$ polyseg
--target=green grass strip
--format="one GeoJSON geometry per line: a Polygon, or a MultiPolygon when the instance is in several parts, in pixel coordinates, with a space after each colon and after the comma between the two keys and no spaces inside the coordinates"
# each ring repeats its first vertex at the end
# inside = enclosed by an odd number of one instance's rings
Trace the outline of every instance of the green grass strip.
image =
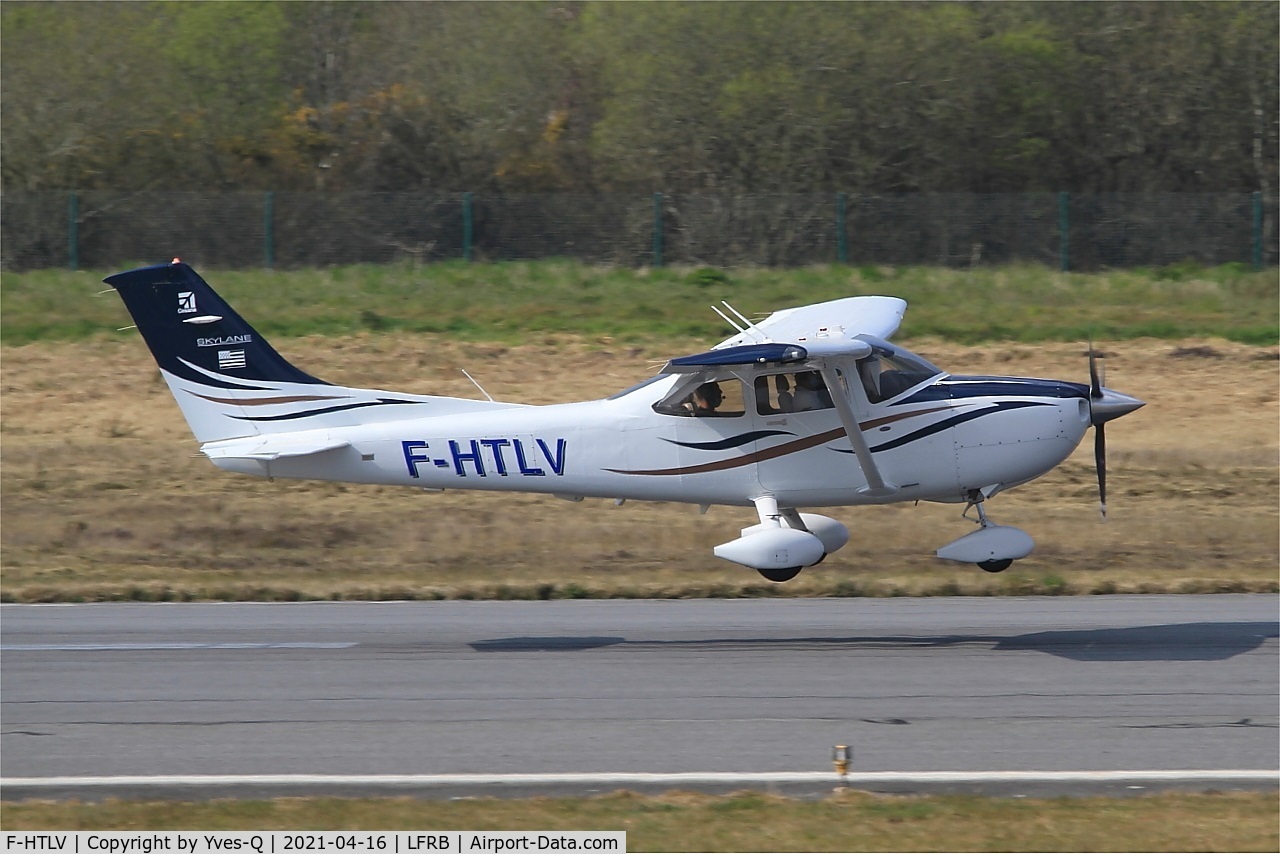
{"type": "Polygon", "coordinates": [[[5,832],[42,829],[71,830],[625,830],[629,851],[1209,851],[1277,851],[1276,792],[1199,794],[1177,793],[1115,798],[1094,797],[1039,799],[985,798],[973,796],[882,796],[852,791],[817,800],[798,800],[749,792],[720,796],[676,792],[650,797],[624,792],[592,798],[474,799],[456,800],[294,798],[263,801],[52,803],[4,803],[5,832]]]}
{"type": "MultiPolygon", "coordinates": [[[[1209,268],[1192,264],[1087,274],[1063,273],[1032,265],[968,269],[832,265],[792,269],[610,268],[554,259],[539,262],[364,265],[282,271],[201,269],[201,274],[265,335],[276,337],[392,331],[445,334],[462,340],[515,342],[559,334],[641,341],[694,338],[714,341],[731,333],[709,308],[725,298],[750,317],[786,307],[855,295],[884,294],[904,297],[910,304],[902,334],[971,343],[996,340],[1053,341],[1220,337],[1248,344],[1271,345],[1280,340],[1280,298],[1275,269],[1256,273],[1238,263],[1209,268]]],[[[0,342],[15,346],[39,340],[78,340],[109,333],[130,322],[118,298],[102,292],[101,278],[117,270],[80,271],[44,270],[5,274],[0,301],[0,342]]]]}

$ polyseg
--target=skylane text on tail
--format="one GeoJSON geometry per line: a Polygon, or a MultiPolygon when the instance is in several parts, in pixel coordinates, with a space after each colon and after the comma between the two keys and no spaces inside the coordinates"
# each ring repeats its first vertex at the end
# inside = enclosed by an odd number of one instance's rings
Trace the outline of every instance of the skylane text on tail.
{"type": "Polygon", "coordinates": [[[190,267],[175,262],[119,273],[104,280],[120,293],[204,454],[219,468],[250,475],[443,489],[471,489],[544,493],[575,499],[590,497],[754,506],[760,521],[713,550],[717,556],[756,569],[769,580],[786,581],[849,542],[849,532],[842,522],[800,509],[922,500],[964,504],[976,510],[978,529],[938,549],[936,555],[998,572],[1033,550],[1026,532],[989,521],[983,504],[999,492],[1035,479],[1064,461],[1093,426],[1100,493],[1105,514],[1105,423],[1143,406],[1142,401],[1103,387],[1090,350],[1090,383],[997,376],[954,376],[890,342],[907,308],[904,300],[886,296],[852,297],[781,310],[753,323],[726,303],[717,311],[736,333],[706,352],[674,358],[653,378],[604,400],[538,406],[353,388],[328,384],[290,364],[190,267]]]}

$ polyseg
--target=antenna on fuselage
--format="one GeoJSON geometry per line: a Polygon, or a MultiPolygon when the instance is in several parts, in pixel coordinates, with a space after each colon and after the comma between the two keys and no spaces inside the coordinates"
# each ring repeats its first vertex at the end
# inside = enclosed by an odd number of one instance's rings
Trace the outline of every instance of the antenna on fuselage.
{"type": "Polygon", "coordinates": [[[724,320],[741,334],[753,333],[760,337],[760,342],[765,343],[771,339],[750,320],[725,300],[721,300],[721,304],[745,325],[741,326],[713,304],[712,309],[724,320]]]}
{"type": "Polygon", "coordinates": [[[460,369],[462,372],[490,402],[495,402],[493,398],[488,393],[465,369],[460,369]]]}
{"type": "Polygon", "coordinates": [[[744,334],[746,330],[729,317],[715,305],[711,305],[711,309],[715,312],[728,324],[736,330],[739,334],[744,334]]]}

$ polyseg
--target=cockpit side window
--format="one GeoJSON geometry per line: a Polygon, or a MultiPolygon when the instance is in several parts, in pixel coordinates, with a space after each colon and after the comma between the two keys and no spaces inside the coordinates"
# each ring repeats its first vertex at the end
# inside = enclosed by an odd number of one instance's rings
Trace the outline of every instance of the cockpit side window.
{"type": "Polygon", "coordinates": [[[910,353],[900,350],[890,351],[877,347],[873,354],[857,362],[858,373],[870,403],[877,403],[890,399],[939,374],[939,369],[910,353]]]}
{"type": "Polygon", "coordinates": [[[690,417],[739,417],[745,415],[745,395],[743,382],[734,376],[704,382],[679,385],[666,397],[653,406],[654,410],[662,414],[690,417]]]}
{"type": "Polygon", "coordinates": [[[828,409],[833,407],[832,399],[820,372],[812,370],[759,376],[755,379],[754,388],[758,415],[766,415],[828,409]]]}

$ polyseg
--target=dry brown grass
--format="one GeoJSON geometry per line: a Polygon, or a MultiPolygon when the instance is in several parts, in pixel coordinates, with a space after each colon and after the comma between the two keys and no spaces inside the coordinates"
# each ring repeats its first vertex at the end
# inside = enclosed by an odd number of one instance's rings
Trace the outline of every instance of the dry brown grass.
{"type": "MultiPolygon", "coordinates": [[[[1090,440],[1056,472],[992,501],[993,518],[1025,528],[1038,540],[1036,553],[999,577],[935,560],[931,550],[968,530],[955,505],[894,506],[833,511],[854,533],[847,548],[787,585],[768,584],[751,571],[712,558],[708,544],[725,541],[753,519],[746,509],[715,508],[705,517],[685,505],[597,502],[569,505],[550,497],[452,492],[430,495],[403,489],[260,480],[219,473],[202,458],[140,341],[128,339],[3,348],[0,408],[3,586],[4,600],[370,598],[475,597],[986,594],[1154,591],[1276,590],[1279,557],[1277,351],[1213,340],[1171,342],[1148,340],[1107,345],[1110,385],[1147,399],[1148,407],[1110,426],[1111,519],[1098,521],[1090,440]]],[[[457,368],[466,367],[496,397],[539,403],[570,399],[557,379],[566,367],[591,363],[596,381],[582,393],[604,395],[646,377],[669,351],[561,338],[525,345],[453,344],[401,334],[344,338],[307,338],[281,342],[287,356],[330,382],[464,396],[477,394],[457,368]]],[[[925,340],[907,343],[955,373],[991,373],[1084,378],[1084,346],[1000,344],[963,347],[925,340]]]]}

